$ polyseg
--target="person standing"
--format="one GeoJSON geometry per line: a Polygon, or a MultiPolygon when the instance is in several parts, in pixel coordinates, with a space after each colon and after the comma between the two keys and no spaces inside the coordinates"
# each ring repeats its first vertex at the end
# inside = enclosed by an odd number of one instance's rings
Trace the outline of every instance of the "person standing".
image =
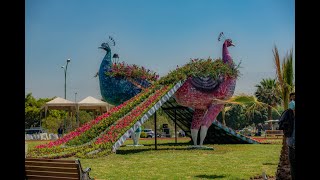
{"type": "Polygon", "coordinates": [[[258,123],[257,128],[257,136],[261,136],[261,134],[263,127],[261,123],[258,123]]]}
{"type": "MultiPolygon", "coordinates": [[[[288,154],[290,166],[290,171],[292,179],[293,180],[295,180],[296,163],[295,156],[295,117],[294,115],[293,122],[293,129],[292,133],[290,137],[287,137],[287,140],[286,140],[288,148],[288,154]]],[[[290,96],[289,109],[293,110],[293,114],[295,115],[295,93],[293,92],[294,93],[290,93],[290,96]]]]}
{"type": "Polygon", "coordinates": [[[63,127],[60,125],[58,129],[58,135],[59,139],[62,138],[63,134],[63,127]]]}

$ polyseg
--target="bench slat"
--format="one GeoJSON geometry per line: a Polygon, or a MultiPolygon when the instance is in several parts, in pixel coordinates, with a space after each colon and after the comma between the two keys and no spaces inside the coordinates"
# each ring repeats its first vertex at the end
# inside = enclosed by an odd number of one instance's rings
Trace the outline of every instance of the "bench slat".
{"type": "Polygon", "coordinates": [[[62,162],[71,163],[75,163],[75,160],[61,159],[48,159],[40,158],[42,159],[34,158],[26,158],[25,161],[34,161],[49,162],[62,162]]]}
{"type": "Polygon", "coordinates": [[[26,174],[29,176],[44,176],[59,177],[63,177],[70,178],[68,177],[75,178],[79,178],[79,174],[77,173],[68,173],[64,172],[60,173],[58,172],[42,171],[32,171],[26,170],[26,174]]]}
{"type": "Polygon", "coordinates": [[[40,162],[25,161],[25,166],[40,166],[55,167],[61,167],[72,168],[76,168],[78,165],[74,163],[65,163],[49,162],[42,162],[38,161],[40,162]]]}
{"type": "Polygon", "coordinates": [[[28,180],[40,180],[38,179],[47,180],[79,180],[79,178],[65,177],[59,177],[43,176],[35,176],[29,175],[28,178],[28,180]]]}
{"type": "MultiPolygon", "coordinates": [[[[80,162],[78,159],[74,160],[62,159],[49,159],[39,158],[41,159],[35,158],[26,158],[25,161],[25,173],[26,179],[32,179],[39,180],[37,179],[50,180],[79,180],[81,172],[83,171],[81,167],[80,162]]],[[[93,180],[89,175],[89,171],[84,174],[91,180],[93,180]]]]}
{"type": "Polygon", "coordinates": [[[266,130],[265,133],[265,137],[270,136],[276,136],[278,139],[278,136],[283,136],[284,134],[283,135],[283,130],[266,130]]]}
{"type": "Polygon", "coordinates": [[[26,165],[25,170],[34,171],[45,171],[60,172],[72,172],[77,173],[79,170],[77,168],[73,168],[59,167],[51,167],[35,166],[27,166],[26,165]]]}
{"type": "Polygon", "coordinates": [[[268,134],[283,134],[283,130],[266,130],[265,133],[268,134]]]}

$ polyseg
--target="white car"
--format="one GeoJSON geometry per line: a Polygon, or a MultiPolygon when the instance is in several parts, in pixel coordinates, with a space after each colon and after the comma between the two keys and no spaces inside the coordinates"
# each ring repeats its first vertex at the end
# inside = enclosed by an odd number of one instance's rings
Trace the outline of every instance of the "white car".
{"type": "Polygon", "coordinates": [[[148,135],[145,137],[149,138],[153,138],[154,136],[154,131],[151,129],[143,129],[142,132],[144,132],[148,135]]]}

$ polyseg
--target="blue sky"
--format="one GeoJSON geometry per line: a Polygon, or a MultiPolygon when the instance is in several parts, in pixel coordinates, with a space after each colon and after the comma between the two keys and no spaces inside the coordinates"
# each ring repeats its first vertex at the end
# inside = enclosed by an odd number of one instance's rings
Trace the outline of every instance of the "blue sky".
{"type": "Polygon", "coordinates": [[[70,58],[72,62],[68,65],[67,78],[67,99],[74,101],[76,92],[77,101],[89,96],[101,99],[98,78],[94,77],[106,52],[98,48],[102,43],[107,41],[109,35],[115,39],[117,45],[112,48],[112,53],[118,53],[121,61],[131,64],[143,65],[147,68],[157,72],[162,76],[179,66],[189,62],[190,58],[218,58],[222,56],[222,43],[216,39],[222,30],[226,37],[232,39],[236,46],[228,49],[236,64],[241,61],[241,75],[238,79],[235,94],[244,93],[253,94],[256,89],[254,86],[264,78],[275,78],[272,48],[277,45],[281,58],[292,48],[295,53],[295,6],[293,0],[197,0],[93,0],[26,0],[25,13],[25,94],[30,93],[37,98],[50,98],[55,96],[64,97],[64,70],[60,67],[66,64],[66,60],[70,58]]]}

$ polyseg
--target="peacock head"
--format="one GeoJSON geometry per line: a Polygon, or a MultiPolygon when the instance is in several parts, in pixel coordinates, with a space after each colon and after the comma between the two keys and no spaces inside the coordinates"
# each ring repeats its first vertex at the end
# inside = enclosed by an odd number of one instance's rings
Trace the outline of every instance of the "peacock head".
{"type": "Polygon", "coordinates": [[[108,54],[111,50],[110,45],[109,47],[108,43],[102,43],[100,47],[98,48],[105,49],[103,50],[107,51],[108,54]]]}
{"type": "Polygon", "coordinates": [[[227,47],[231,46],[235,46],[232,42],[232,40],[230,39],[226,39],[224,43],[224,45],[225,43],[227,47]]]}
{"type": "Polygon", "coordinates": [[[111,50],[110,46],[115,46],[115,42],[113,38],[110,36],[109,35],[109,40],[108,38],[107,42],[102,43],[100,48],[105,50],[106,52],[107,50],[107,53],[111,52],[111,50]]]}
{"type": "Polygon", "coordinates": [[[230,39],[226,39],[223,32],[221,32],[218,37],[218,41],[225,40],[224,43],[225,46],[226,44],[226,47],[232,46],[236,46],[232,43],[232,40],[230,39]]]}

